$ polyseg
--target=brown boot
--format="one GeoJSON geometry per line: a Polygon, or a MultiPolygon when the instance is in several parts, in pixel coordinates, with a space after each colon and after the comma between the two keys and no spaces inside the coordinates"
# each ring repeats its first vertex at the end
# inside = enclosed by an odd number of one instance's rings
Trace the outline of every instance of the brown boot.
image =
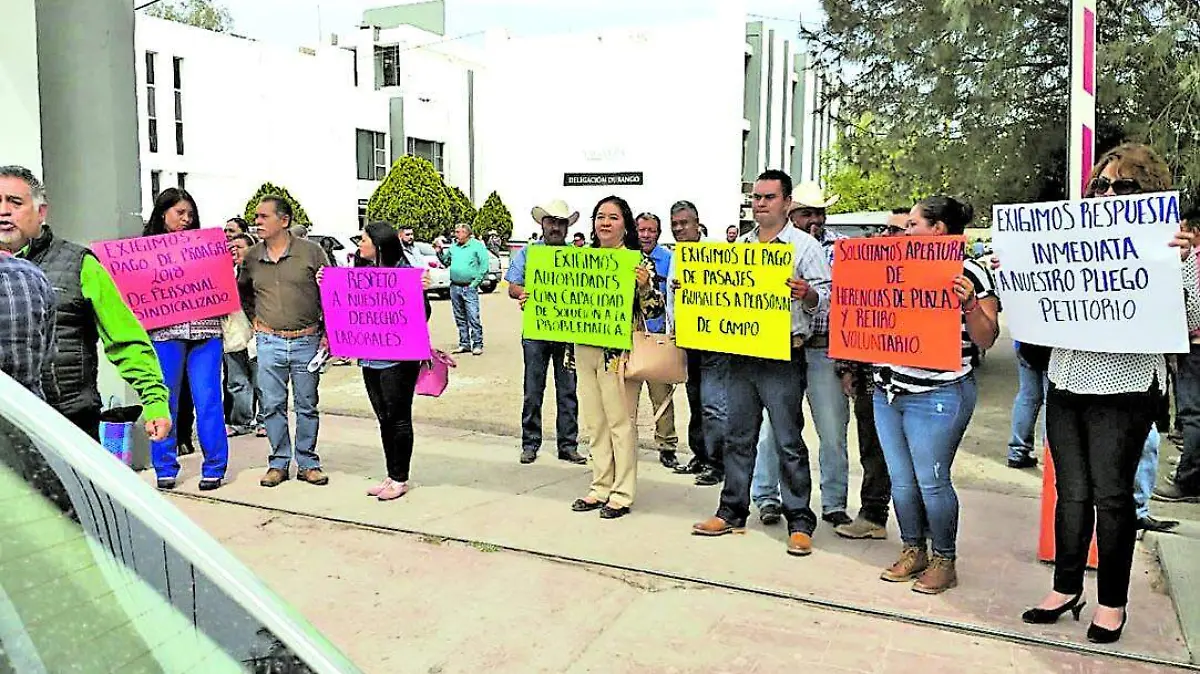
{"type": "Polygon", "coordinates": [[[745,530],[744,526],[738,527],[718,517],[714,516],[703,522],[697,523],[693,525],[692,534],[696,535],[713,537],[732,533],[737,534],[744,534],[745,530]]]}
{"type": "Polygon", "coordinates": [[[298,480],[317,486],[323,486],[329,483],[329,479],[320,468],[311,468],[313,469],[302,470],[298,471],[297,476],[298,480]]]}
{"type": "Polygon", "coordinates": [[[925,594],[938,594],[957,586],[957,578],[955,564],[955,560],[942,557],[935,554],[931,559],[927,568],[913,585],[913,591],[925,594]]]}
{"type": "Polygon", "coordinates": [[[882,572],[881,579],[890,582],[901,582],[910,581],[926,570],[929,564],[927,553],[923,547],[909,546],[904,546],[897,561],[887,569],[882,572]]]}
{"type": "Polygon", "coordinates": [[[283,482],[289,480],[289,474],[287,470],[271,468],[266,473],[260,481],[260,485],[264,487],[275,487],[279,485],[283,482]]]}

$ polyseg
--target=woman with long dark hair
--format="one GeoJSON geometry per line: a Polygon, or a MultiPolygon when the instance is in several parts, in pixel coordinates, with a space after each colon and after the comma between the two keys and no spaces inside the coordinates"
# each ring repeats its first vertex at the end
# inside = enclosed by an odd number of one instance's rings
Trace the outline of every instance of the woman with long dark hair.
{"type": "MultiPolygon", "coordinates": [[[[1134,491],[1135,477],[1149,431],[1156,419],[1167,378],[1166,360],[1162,354],[1089,352],[1056,347],[1051,350],[1048,372],[1050,384],[1046,400],[1046,432],[1056,472],[1055,563],[1053,589],[1039,604],[1023,613],[1024,622],[1038,624],[1052,623],[1068,611],[1077,619],[1084,605],[1083,586],[1087,554],[1094,531],[1098,549],[1097,584],[1098,604],[1087,632],[1089,641],[1108,644],[1119,640],[1127,620],[1126,607],[1136,538],[1137,518],[1134,491]]],[[[1173,178],[1165,161],[1148,146],[1126,143],[1104,154],[1092,170],[1085,198],[1170,190],[1173,178]]],[[[1178,247],[1183,264],[1181,284],[1185,297],[1188,330],[1200,327],[1200,295],[1197,291],[1197,269],[1192,232],[1179,231],[1169,245],[1178,247]]]]}
{"type": "MultiPolygon", "coordinates": [[[[599,509],[602,519],[615,519],[628,514],[634,499],[637,470],[637,441],[630,400],[620,366],[627,352],[576,344],[575,351],[580,418],[589,438],[593,480],[588,495],[573,502],[572,509],[580,513],[599,509]]],[[[641,250],[632,211],[625,200],[614,195],[599,201],[593,212],[592,248],[641,250]]],[[[638,267],[634,307],[634,322],[665,314],[665,297],[652,283],[651,270],[644,263],[638,267]]]]}
{"type": "MultiPolygon", "coordinates": [[[[409,491],[409,477],[414,444],[412,410],[416,384],[421,365],[419,361],[395,361],[361,360],[362,373],[368,396],[379,423],[388,476],[379,484],[366,492],[381,501],[397,500],[409,491]]],[[[405,250],[395,228],[387,222],[373,222],[368,224],[359,242],[359,248],[355,266],[422,268],[422,261],[405,250]]],[[[431,308],[427,297],[424,303],[426,320],[430,316],[431,308]]],[[[423,284],[428,282],[423,276],[423,284]]]]}
{"type": "MultiPolygon", "coordinates": [[[[884,364],[875,369],[874,419],[889,473],[894,508],[902,539],[900,558],[880,575],[887,582],[915,581],[912,590],[933,595],[957,586],[956,559],[959,501],[951,479],[953,461],[974,410],[978,396],[973,368],[984,351],[993,345],[998,335],[998,303],[990,274],[976,260],[967,258],[950,289],[960,308],[961,339],[954,346],[959,366],[948,371],[884,364]],[[927,542],[932,544],[932,555],[926,550],[927,542]]],[[[936,196],[920,201],[907,216],[907,235],[937,236],[962,235],[973,218],[973,207],[951,197],[936,196]]]]}
{"type": "MultiPolygon", "coordinates": [[[[162,441],[152,443],[152,459],[159,489],[174,489],[179,470],[177,447],[181,437],[186,439],[192,430],[178,424],[181,392],[185,372],[196,410],[197,432],[204,457],[199,490],[213,490],[221,487],[227,467],[228,448],[223,405],[222,370],[223,354],[221,318],[215,317],[155,329],[149,333],[158,356],[170,395],[170,408],[174,424],[171,434],[162,441]]],[[[156,198],[153,211],[144,231],[145,237],[200,229],[200,219],[196,202],[190,194],[177,188],[167,188],[156,198]]]]}

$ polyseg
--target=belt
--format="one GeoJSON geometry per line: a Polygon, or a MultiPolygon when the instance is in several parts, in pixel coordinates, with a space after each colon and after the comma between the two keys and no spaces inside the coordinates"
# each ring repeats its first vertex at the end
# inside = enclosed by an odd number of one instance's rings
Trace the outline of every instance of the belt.
{"type": "Polygon", "coordinates": [[[321,325],[316,325],[298,330],[274,330],[260,320],[256,318],[254,322],[254,328],[256,332],[262,333],[286,339],[292,339],[316,335],[321,331],[321,325]]]}
{"type": "Polygon", "coordinates": [[[829,346],[829,334],[815,334],[810,336],[805,340],[803,345],[807,348],[820,349],[827,349],[829,346]]]}

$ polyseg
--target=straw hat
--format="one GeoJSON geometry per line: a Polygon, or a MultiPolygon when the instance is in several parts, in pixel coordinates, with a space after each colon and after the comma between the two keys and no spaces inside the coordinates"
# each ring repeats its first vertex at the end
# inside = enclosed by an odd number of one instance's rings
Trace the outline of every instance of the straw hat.
{"type": "Polygon", "coordinates": [[[562,200],[556,200],[534,207],[531,212],[533,218],[539,225],[545,217],[549,217],[568,220],[569,226],[573,226],[577,221],[579,217],[579,211],[572,211],[566,203],[562,200]]]}

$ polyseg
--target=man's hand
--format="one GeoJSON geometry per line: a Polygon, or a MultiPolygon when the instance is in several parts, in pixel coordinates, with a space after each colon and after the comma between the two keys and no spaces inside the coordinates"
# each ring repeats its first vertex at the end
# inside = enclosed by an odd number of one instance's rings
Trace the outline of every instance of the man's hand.
{"type": "Polygon", "coordinates": [[[644,267],[638,267],[636,270],[636,282],[639,287],[644,288],[648,287],[650,284],[650,275],[649,270],[644,267]]]}
{"type": "Polygon", "coordinates": [[[1190,231],[1182,229],[1176,232],[1173,239],[1169,245],[1178,248],[1181,260],[1186,260],[1194,246],[1196,235],[1190,231]]]}
{"type": "Polygon", "coordinates": [[[678,291],[682,289],[682,284],[679,278],[674,278],[671,283],[671,287],[673,291],[678,291]]]}
{"type": "Polygon", "coordinates": [[[528,294],[523,289],[515,299],[518,301],[519,307],[522,311],[528,298],[528,294]]]}
{"type": "Polygon", "coordinates": [[[795,300],[800,300],[810,307],[815,306],[818,300],[816,292],[805,279],[801,278],[788,279],[787,284],[791,290],[791,298],[795,300]]]}
{"type": "Polygon", "coordinates": [[[153,419],[145,421],[145,430],[151,441],[159,442],[165,439],[170,433],[173,424],[169,418],[161,418],[159,419],[153,419]]]}
{"type": "Polygon", "coordinates": [[[848,371],[841,374],[840,379],[843,391],[844,394],[848,397],[854,397],[855,393],[855,375],[851,372],[848,371]]]}
{"type": "Polygon", "coordinates": [[[315,276],[316,281],[319,286],[322,283],[324,270],[323,266],[316,271],[315,276]]]}
{"type": "Polygon", "coordinates": [[[329,341],[328,334],[323,332],[320,339],[319,344],[319,349],[328,350],[329,348],[329,341]]]}

